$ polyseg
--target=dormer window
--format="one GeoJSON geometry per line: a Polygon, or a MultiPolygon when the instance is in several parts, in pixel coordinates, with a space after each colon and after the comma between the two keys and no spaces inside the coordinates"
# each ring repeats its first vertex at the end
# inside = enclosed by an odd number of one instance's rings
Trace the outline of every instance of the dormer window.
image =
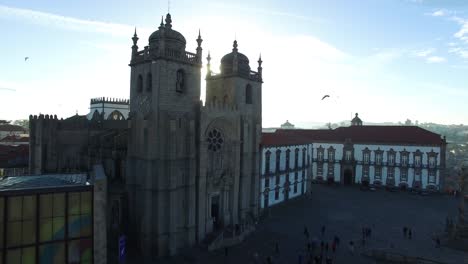
{"type": "Polygon", "coordinates": [[[382,155],[380,153],[376,153],[375,159],[375,163],[378,165],[381,165],[382,161],[382,155]]]}
{"type": "Polygon", "coordinates": [[[345,154],[345,157],[346,161],[351,161],[352,157],[352,151],[348,150],[347,150],[345,154]]]}
{"type": "Polygon", "coordinates": [[[407,166],[408,162],[408,156],[405,154],[401,154],[401,165],[403,166],[407,166]]]}
{"type": "Polygon", "coordinates": [[[318,161],[323,161],[323,150],[318,150],[317,154],[318,158],[318,161]]]}
{"type": "Polygon", "coordinates": [[[335,152],[333,148],[331,146],[328,150],[328,160],[329,162],[333,162],[335,157],[335,152]]]}
{"type": "Polygon", "coordinates": [[[388,165],[394,165],[395,159],[394,154],[389,154],[388,157],[388,165]]]}
{"type": "Polygon", "coordinates": [[[429,166],[430,168],[434,168],[436,165],[436,161],[435,157],[429,157],[429,166]]]}
{"type": "Polygon", "coordinates": [[[364,153],[363,159],[365,163],[369,163],[370,156],[369,153],[364,153]]]}
{"type": "Polygon", "coordinates": [[[421,156],[418,155],[414,157],[414,165],[418,167],[421,166],[421,156]]]}

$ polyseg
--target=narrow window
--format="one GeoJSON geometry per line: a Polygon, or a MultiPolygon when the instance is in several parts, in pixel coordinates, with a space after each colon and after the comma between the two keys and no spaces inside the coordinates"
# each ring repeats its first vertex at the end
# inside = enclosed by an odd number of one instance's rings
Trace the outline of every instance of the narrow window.
{"type": "Polygon", "coordinates": [[[185,89],[185,75],[183,70],[181,69],[180,68],[177,72],[176,79],[176,92],[183,93],[185,89]]]}
{"type": "Polygon", "coordinates": [[[252,104],[252,88],[250,84],[248,84],[245,89],[245,96],[246,104],[252,104]]]}
{"type": "Polygon", "coordinates": [[[269,151],[267,151],[265,155],[265,174],[267,174],[267,176],[270,172],[270,162],[271,152],[269,151]]]}
{"type": "Polygon", "coordinates": [[[137,92],[140,93],[143,91],[143,79],[142,75],[138,75],[137,82],[137,92]]]}
{"type": "Polygon", "coordinates": [[[286,151],[286,170],[289,170],[290,168],[290,151],[288,148],[286,151]]]}
{"type": "Polygon", "coordinates": [[[280,172],[280,160],[281,150],[277,150],[276,153],[276,162],[275,167],[276,165],[276,170],[275,170],[277,173],[280,172]]]}
{"type": "Polygon", "coordinates": [[[152,77],[151,73],[149,73],[147,74],[146,83],[146,90],[147,92],[151,92],[152,90],[152,77]]]}

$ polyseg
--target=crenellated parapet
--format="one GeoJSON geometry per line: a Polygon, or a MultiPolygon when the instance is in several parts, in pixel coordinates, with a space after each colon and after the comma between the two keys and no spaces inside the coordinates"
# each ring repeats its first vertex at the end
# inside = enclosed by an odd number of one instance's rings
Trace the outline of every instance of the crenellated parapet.
{"type": "Polygon", "coordinates": [[[104,97],[100,97],[96,98],[92,98],[90,101],[90,102],[91,105],[96,104],[109,103],[114,104],[118,104],[129,105],[130,102],[129,99],[118,98],[104,97]]]}

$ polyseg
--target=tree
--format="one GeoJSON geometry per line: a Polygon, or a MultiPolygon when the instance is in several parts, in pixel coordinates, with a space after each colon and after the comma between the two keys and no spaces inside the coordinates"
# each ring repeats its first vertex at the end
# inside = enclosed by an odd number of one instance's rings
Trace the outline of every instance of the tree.
{"type": "Polygon", "coordinates": [[[15,120],[13,123],[14,125],[18,125],[21,126],[26,129],[29,129],[29,120],[27,119],[23,119],[19,120],[15,120]]]}
{"type": "Polygon", "coordinates": [[[0,120],[0,125],[9,124],[11,121],[4,120],[0,120]]]}
{"type": "Polygon", "coordinates": [[[410,126],[412,125],[412,123],[410,119],[408,119],[405,121],[405,125],[410,126]]]}

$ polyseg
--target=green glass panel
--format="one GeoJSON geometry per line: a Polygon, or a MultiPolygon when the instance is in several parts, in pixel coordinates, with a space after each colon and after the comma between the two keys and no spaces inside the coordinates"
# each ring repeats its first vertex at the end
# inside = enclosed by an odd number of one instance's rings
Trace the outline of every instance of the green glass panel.
{"type": "Polygon", "coordinates": [[[52,217],[52,209],[53,205],[52,200],[52,194],[48,194],[44,195],[41,195],[40,198],[40,217],[43,218],[52,217]]]}
{"type": "Polygon", "coordinates": [[[45,219],[40,219],[40,240],[41,242],[48,241],[52,240],[52,236],[53,224],[52,218],[47,218],[45,219]]]}
{"type": "Polygon", "coordinates": [[[54,240],[63,239],[65,234],[65,217],[54,217],[53,220],[53,238],[54,240]]]}
{"type": "Polygon", "coordinates": [[[16,196],[18,197],[9,197],[8,200],[8,220],[11,221],[21,220],[22,216],[22,197],[20,196],[16,196]]]}
{"type": "Polygon", "coordinates": [[[29,247],[27,248],[23,248],[22,251],[22,264],[35,264],[35,248],[33,247],[29,247]]]}
{"type": "Polygon", "coordinates": [[[80,193],[69,193],[68,196],[68,214],[71,215],[78,215],[80,212],[80,193]]]}
{"type": "Polygon", "coordinates": [[[91,192],[82,192],[81,195],[81,214],[87,214],[91,213],[92,200],[91,197],[91,192]]]}
{"type": "Polygon", "coordinates": [[[16,222],[9,222],[7,225],[7,246],[18,246],[21,242],[21,234],[22,222],[18,221],[16,222]]]}
{"type": "Polygon", "coordinates": [[[32,221],[23,221],[22,226],[22,245],[35,243],[36,239],[36,231],[35,220],[30,220],[32,221]]]}
{"type": "Polygon", "coordinates": [[[35,219],[36,213],[37,204],[36,203],[36,196],[24,196],[23,203],[23,219],[26,220],[31,220],[35,219]]]}
{"type": "Polygon", "coordinates": [[[55,243],[51,244],[48,244],[40,246],[39,251],[39,263],[42,264],[61,264],[65,263],[65,247],[64,243],[55,243]]]}
{"type": "Polygon", "coordinates": [[[6,263],[11,264],[21,264],[21,249],[17,249],[13,250],[8,250],[7,253],[6,259],[6,263]]]}
{"type": "Polygon", "coordinates": [[[69,216],[68,221],[68,233],[70,237],[79,237],[81,232],[80,216],[79,215],[75,215],[73,216],[69,216]]]}
{"type": "Polygon", "coordinates": [[[53,199],[54,199],[53,206],[53,214],[55,217],[58,216],[64,216],[65,214],[65,194],[63,193],[57,193],[59,194],[54,194],[53,199]]]}

